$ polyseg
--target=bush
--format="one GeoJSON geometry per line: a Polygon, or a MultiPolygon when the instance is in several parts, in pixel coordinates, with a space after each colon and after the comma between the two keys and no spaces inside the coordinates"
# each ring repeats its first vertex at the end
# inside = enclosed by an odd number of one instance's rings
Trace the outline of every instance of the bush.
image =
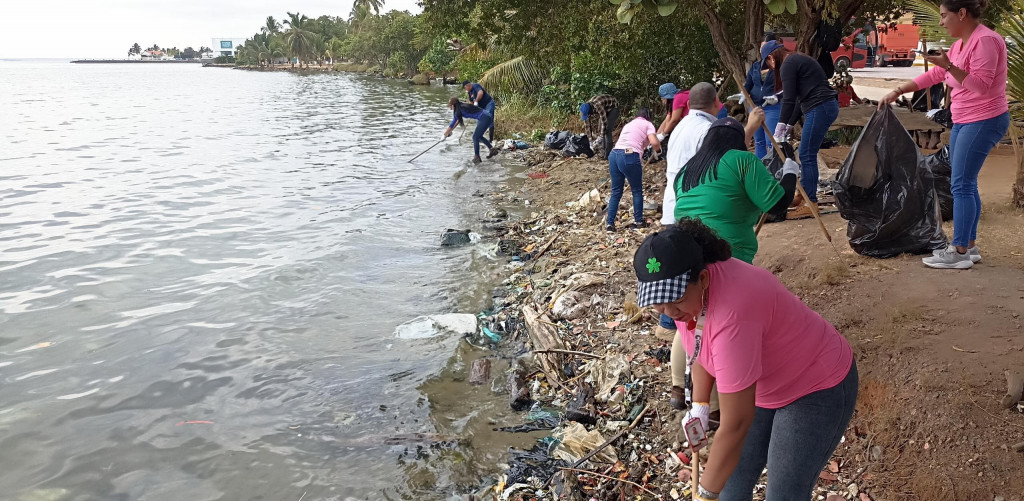
{"type": "Polygon", "coordinates": [[[378,66],[371,66],[373,67],[369,67],[363,72],[367,73],[372,74],[378,74],[382,71],[380,67],[378,66]]]}
{"type": "Polygon", "coordinates": [[[213,62],[216,64],[234,64],[236,61],[234,57],[230,56],[219,56],[214,58],[213,62]]]}
{"type": "Polygon", "coordinates": [[[476,81],[490,68],[503,61],[500,57],[495,57],[491,53],[475,48],[461,53],[455,60],[454,64],[460,78],[464,80],[476,81]]]}
{"type": "Polygon", "coordinates": [[[350,62],[348,63],[339,63],[334,65],[335,71],[356,72],[360,73],[364,72],[368,69],[368,65],[363,63],[354,63],[350,62]]]}

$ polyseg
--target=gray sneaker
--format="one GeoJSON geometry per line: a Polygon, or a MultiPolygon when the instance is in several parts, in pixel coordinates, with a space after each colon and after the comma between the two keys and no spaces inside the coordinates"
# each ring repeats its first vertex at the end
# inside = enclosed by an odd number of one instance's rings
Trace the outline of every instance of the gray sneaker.
{"type": "MultiPolygon", "coordinates": [[[[982,262],[982,257],[978,246],[974,246],[968,249],[968,254],[970,255],[972,262],[976,264],[982,262]]],[[[937,249],[933,251],[933,256],[937,255],[945,251],[947,249],[937,249]]]]}
{"type": "Polygon", "coordinates": [[[957,252],[955,246],[948,246],[947,248],[939,251],[932,256],[922,259],[923,264],[931,268],[944,269],[970,269],[974,264],[969,253],[961,254],[957,252]]]}

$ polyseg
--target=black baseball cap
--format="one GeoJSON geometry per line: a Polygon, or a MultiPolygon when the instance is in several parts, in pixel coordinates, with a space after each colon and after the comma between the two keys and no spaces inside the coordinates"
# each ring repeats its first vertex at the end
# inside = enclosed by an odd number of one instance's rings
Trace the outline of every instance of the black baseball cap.
{"type": "Polygon", "coordinates": [[[713,122],[710,128],[725,127],[730,128],[740,133],[745,135],[745,130],[742,124],[734,118],[730,117],[718,119],[713,122]]]}
{"type": "Polygon", "coordinates": [[[671,303],[680,299],[684,294],[691,277],[696,277],[704,268],[703,249],[688,232],[676,226],[673,226],[652,234],[645,239],[635,253],[633,263],[638,280],[637,302],[639,307],[645,307],[655,304],[671,303]]]}

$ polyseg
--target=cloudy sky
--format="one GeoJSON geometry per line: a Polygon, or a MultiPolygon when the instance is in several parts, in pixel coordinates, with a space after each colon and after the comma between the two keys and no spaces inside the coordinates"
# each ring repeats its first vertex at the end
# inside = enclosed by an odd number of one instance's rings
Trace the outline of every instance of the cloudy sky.
{"type": "MultiPolygon", "coordinates": [[[[267,16],[272,15],[279,21],[286,16],[285,11],[298,12],[313,17],[328,15],[348,17],[353,0],[178,0],[171,2],[147,2],[140,0],[0,0],[0,19],[8,20],[0,31],[0,58],[124,58],[134,42],[146,47],[156,44],[165,47],[210,46],[212,37],[235,37],[246,38],[257,32],[267,16]]],[[[408,10],[416,14],[420,10],[415,0],[385,0],[384,10],[408,10]]]]}

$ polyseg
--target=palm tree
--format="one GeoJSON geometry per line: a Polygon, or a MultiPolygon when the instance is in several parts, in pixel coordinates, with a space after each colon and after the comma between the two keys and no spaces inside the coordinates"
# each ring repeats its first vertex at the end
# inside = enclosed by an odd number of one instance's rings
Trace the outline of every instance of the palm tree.
{"type": "Polygon", "coordinates": [[[134,54],[141,54],[142,50],[141,46],[137,43],[135,43],[129,50],[128,55],[130,56],[134,54]]]}
{"type": "Polygon", "coordinates": [[[484,72],[479,80],[481,84],[499,94],[528,94],[539,89],[543,83],[544,77],[548,73],[530,60],[520,56],[500,63],[484,72]]]}
{"type": "Polygon", "coordinates": [[[281,27],[280,23],[277,22],[273,16],[267,16],[265,24],[261,29],[261,33],[265,35],[272,35],[277,33],[280,31],[281,27]]]}
{"type": "Polygon", "coordinates": [[[369,7],[356,4],[354,4],[348,20],[351,28],[353,32],[359,32],[364,24],[366,19],[371,15],[369,7]]]}
{"type": "Polygon", "coordinates": [[[353,6],[353,10],[359,7],[364,8],[367,10],[372,9],[375,15],[379,15],[380,11],[384,4],[384,0],[355,0],[353,6]]]}

